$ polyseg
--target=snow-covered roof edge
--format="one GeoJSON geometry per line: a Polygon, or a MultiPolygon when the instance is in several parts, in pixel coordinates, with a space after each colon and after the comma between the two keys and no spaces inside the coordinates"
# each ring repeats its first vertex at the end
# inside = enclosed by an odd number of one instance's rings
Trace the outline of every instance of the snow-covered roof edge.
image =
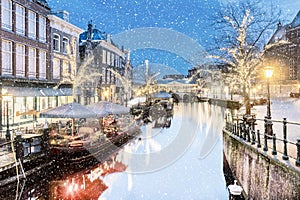
{"type": "Polygon", "coordinates": [[[276,43],[276,42],[284,40],[285,42],[286,38],[286,30],[289,25],[286,25],[282,26],[280,22],[279,22],[277,26],[277,28],[275,32],[270,39],[268,43],[269,44],[276,43]]]}
{"type": "Polygon", "coordinates": [[[290,28],[296,28],[294,27],[300,26],[300,9],[299,11],[293,20],[290,24],[290,28]]]}

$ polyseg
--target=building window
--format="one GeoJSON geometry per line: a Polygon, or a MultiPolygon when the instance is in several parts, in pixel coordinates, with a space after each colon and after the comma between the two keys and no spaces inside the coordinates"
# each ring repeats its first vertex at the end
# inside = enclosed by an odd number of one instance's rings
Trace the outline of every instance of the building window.
{"type": "Polygon", "coordinates": [[[10,0],[2,0],[1,9],[2,26],[2,28],[8,30],[12,30],[12,1],[10,0]]]}
{"type": "Polygon", "coordinates": [[[107,54],[106,50],[103,49],[102,52],[102,63],[105,64],[106,64],[106,52],[107,54]]]}
{"type": "Polygon", "coordinates": [[[16,4],[16,33],[20,35],[25,35],[25,8],[22,6],[18,4],[16,4]]]}
{"type": "Polygon", "coordinates": [[[70,71],[69,64],[67,61],[63,61],[62,64],[63,64],[63,68],[62,71],[64,72],[62,72],[64,77],[66,77],[70,75],[70,71]]]}
{"type": "Polygon", "coordinates": [[[53,79],[60,79],[60,60],[58,59],[53,59],[53,79]]]}
{"type": "Polygon", "coordinates": [[[39,78],[44,79],[46,79],[46,52],[44,51],[40,51],[39,54],[39,78]]]}
{"type": "Polygon", "coordinates": [[[46,18],[42,16],[39,16],[39,41],[42,42],[46,42],[46,18]]]}
{"type": "Polygon", "coordinates": [[[59,53],[60,49],[60,36],[56,34],[54,34],[53,39],[53,49],[54,51],[58,51],[59,53]]]}
{"type": "Polygon", "coordinates": [[[117,57],[117,67],[120,68],[120,57],[117,57]]]}
{"type": "Polygon", "coordinates": [[[31,11],[29,11],[28,14],[28,37],[32,39],[36,39],[36,13],[35,13],[31,11]]]}
{"type": "Polygon", "coordinates": [[[110,61],[111,56],[109,55],[111,54],[108,50],[107,55],[107,64],[110,65],[111,65],[111,59],[110,61]]]}
{"type": "Polygon", "coordinates": [[[12,43],[10,41],[2,40],[2,75],[12,75],[12,43]]]}
{"type": "Polygon", "coordinates": [[[20,44],[17,44],[16,47],[16,76],[25,77],[25,46],[20,44]]]}
{"type": "Polygon", "coordinates": [[[28,55],[28,77],[31,78],[36,78],[36,49],[34,48],[29,48],[28,55]]]}
{"type": "Polygon", "coordinates": [[[111,64],[110,65],[115,67],[115,54],[111,53],[111,64]]]}
{"type": "Polygon", "coordinates": [[[69,39],[64,37],[62,41],[62,52],[65,53],[71,53],[70,50],[69,48],[68,50],[69,45],[68,47],[69,43],[69,39]]]}

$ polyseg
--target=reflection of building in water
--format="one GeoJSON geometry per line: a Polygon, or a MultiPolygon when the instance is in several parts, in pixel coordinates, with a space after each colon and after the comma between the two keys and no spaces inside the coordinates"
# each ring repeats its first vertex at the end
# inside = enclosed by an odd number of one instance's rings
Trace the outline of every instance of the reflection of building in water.
{"type": "Polygon", "coordinates": [[[122,172],[126,170],[126,166],[122,163],[113,159],[109,159],[111,160],[106,161],[102,164],[99,164],[90,170],[86,171],[82,171],[75,174],[71,175],[66,178],[62,180],[57,180],[50,182],[50,199],[98,199],[104,191],[108,188],[102,180],[105,175],[117,172],[122,172]]]}

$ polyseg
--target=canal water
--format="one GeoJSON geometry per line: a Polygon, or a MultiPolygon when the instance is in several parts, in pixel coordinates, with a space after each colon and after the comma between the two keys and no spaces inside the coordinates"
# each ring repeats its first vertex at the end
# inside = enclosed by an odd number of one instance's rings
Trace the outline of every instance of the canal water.
{"type": "Polygon", "coordinates": [[[43,172],[44,178],[35,177],[20,181],[20,183],[9,186],[0,189],[0,199],[103,199],[111,200],[168,199],[172,200],[181,199],[228,199],[229,196],[223,172],[222,131],[225,109],[206,103],[183,103],[174,106],[174,111],[172,115],[168,115],[152,112],[146,123],[141,126],[142,133],[106,160],[92,165],[87,165],[79,170],[72,167],[63,170],[58,166],[43,172]],[[1,191],[9,191],[5,193],[1,191]]]}

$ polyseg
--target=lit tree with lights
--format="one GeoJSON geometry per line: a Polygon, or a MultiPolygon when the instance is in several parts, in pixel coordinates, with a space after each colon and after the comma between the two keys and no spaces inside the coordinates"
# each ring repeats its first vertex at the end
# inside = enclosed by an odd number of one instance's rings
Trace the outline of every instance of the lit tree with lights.
{"type": "Polygon", "coordinates": [[[72,38],[69,45],[67,47],[67,53],[71,67],[71,72],[66,72],[63,68],[62,72],[61,79],[54,88],[54,89],[58,89],[62,84],[70,84],[72,85],[72,89],[73,101],[75,102],[77,98],[76,94],[76,92],[79,87],[80,89],[82,84],[86,83],[92,81],[90,80],[96,81],[103,75],[99,70],[91,68],[90,66],[94,60],[94,56],[91,49],[88,49],[86,53],[86,59],[77,69],[77,62],[76,53],[74,52],[76,48],[75,47],[76,41],[75,43],[75,38],[72,38]]]}
{"type": "Polygon", "coordinates": [[[278,21],[281,12],[274,12],[273,8],[268,12],[261,6],[263,6],[260,1],[244,1],[242,2],[235,2],[235,4],[229,3],[218,14],[218,18],[213,25],[222,33],[221,37],[217,38],[217,48],[220,50],[217,55],[212,56],[212,58],[217,59],[228,66],[228,76],[225,77],[226,81],[225,82],[237,84],[241,88],[244,99],[244,103],[246,108],[246,114],[251,114],[250,99],[249,95],[252,82],[256,77],[258,68],[262,65],[265,49],[268,48],[265,44],[267,40],[267,36],[270,30],[272,30],[278,21]]]}
{"type": "Polygon", "coordinates": [[[158,72],[149,76],[149,61],[147,60],[145,60],[146,69],[145,72],[145,85],[143,87],[142,91],[146,92],[146,100],[150,99],[149,98],[149,96],[150,88],[156,83],[156,79],[157,77],[160,73],[158,72]]]}
{"type": "Polygon", "coordinates": [[[202,90],[206,87],[215,88],[219,83],[219,85],[221,84],[223,75],[219,69],[209,69],[209,64],[206,64],[199,66],[193,74],[193,75],[190,76],[187,81],[188,83],[192,81],[193,81],[197,82],[198,88],[198,90],[202,90]]]}
{"type": "Polygon", "coordinates": [[[131,67],[130,60],[130,52],[128,52],[128,57],[127,62],[125,68],[125,72],[123,76],[120,72],[119,72],[111,68],[108,69],[111,73],[115,75],[116,78],[120,81],[123,86],[125,98],[125,105],[127,108],[128,99],[131,95],[132,85],[131,67]]]}

